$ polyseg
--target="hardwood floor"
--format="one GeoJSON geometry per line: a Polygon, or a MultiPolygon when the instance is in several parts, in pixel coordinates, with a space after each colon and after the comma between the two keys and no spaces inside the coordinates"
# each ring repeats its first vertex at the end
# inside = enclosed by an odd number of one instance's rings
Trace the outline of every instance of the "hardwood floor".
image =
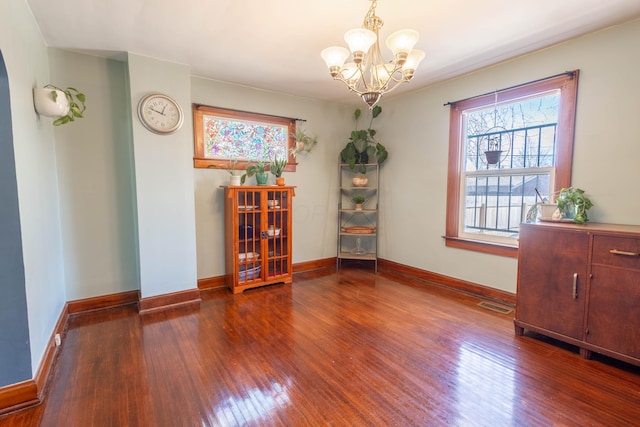
{"type": "Polygon", "coordinates": [[[477,306],[479,299],[407,278],[357,269],[344,269],[337,274],[329,270],[295,274],[293,285],[275,285],[232,295],[227,289],[202,292],[202,302],[139,316],[134,305],[73,316],[43,404],[1,417],[0,426],[328,426],[631,426],[640,423],[640,368],[603,358],[581,360],[576,349],[536,335],[514,336],[513,314],[505,315],[477,306]]]}

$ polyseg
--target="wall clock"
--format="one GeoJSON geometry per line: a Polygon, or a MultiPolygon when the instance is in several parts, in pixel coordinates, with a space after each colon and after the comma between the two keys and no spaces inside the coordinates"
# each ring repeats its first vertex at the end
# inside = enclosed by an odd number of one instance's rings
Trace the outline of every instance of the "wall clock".
{"type": "Polygon", "coordinates": [[[148,130],[155,133],[164,135],[176,132],[182,126],[184,118],[183,111],[178,102],[169,96],[156,93],[152,93],[142,98],[139,103],[138,108],[138,115],[141,122],[148,130]]]}

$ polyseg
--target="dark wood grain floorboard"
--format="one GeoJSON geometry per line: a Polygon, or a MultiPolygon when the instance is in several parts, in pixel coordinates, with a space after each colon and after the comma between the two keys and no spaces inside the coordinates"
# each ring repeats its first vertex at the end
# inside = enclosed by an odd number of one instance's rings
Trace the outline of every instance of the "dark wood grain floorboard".
{"type": "Polygon", "coordinates": [[[274,285],[233,295],[224,288],[203,292],[201,303],[140,315],[134,305],[73,316],[43,404],[0,417],[0,426],[411,426],[636,426],[640,421],[640,368],[598,356],[593,360],[581,359],[576,348],[533,334],[515,337],[512,318],[477,306],[478,298],[410,279],[350,267],[337,273],[326,270],[295,274],[293,285],[274,285]]]}

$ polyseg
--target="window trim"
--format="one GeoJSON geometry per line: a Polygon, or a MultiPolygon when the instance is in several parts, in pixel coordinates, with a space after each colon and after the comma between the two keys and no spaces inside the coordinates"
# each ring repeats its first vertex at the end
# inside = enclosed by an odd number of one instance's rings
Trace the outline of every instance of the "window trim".
{"type": "Polygon", "coordinates": [[[571,171],[575,130],[575,123],[579,69],[570,72],[514,87],[452,103],[450,110],[449,151],[448,166],[446,214],[445,237],[445,246],[450,247],[464,249],[502,256],[517,258],[518,247],[513,245],[471,239],[460,236],[460,190],[462,171],[462,111],[470,109],[513,100],[541,92],[560,89],[558,129],[557,134],[555,158],[555,173],[553,177],[554,191],[571,186],[571,171]]]}
{"type": "MultiPolygon", "coordinates": [[[[229,165],[229,161],[224,159],[214,159],[205,157],[204,152],[204,129],[203,124],[204,116],[216,116],[239,120],[240,121],[251,121],[283,126],[287,126],[288,143],[287,144],[287,165],[284,170],[287,172],[295,172],[297,164],[295,157],[291,154],[291,150],[295,145],[294,136],[296,128],[296,119],[250,112],[222,108],[192,103],[194,134],[194,168],[217,168],[226,169],[229,165]]],[[[249,160],[241,160],[236,163],[235,170],[245,170],[250,164],[256,162],[249,160]]]]}

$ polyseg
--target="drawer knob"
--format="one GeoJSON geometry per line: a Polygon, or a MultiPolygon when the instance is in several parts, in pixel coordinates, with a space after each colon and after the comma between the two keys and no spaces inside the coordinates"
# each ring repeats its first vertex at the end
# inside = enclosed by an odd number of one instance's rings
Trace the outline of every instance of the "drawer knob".
{"type": "Polygon", "coordinates": [[[611,249],[609,252],[612,254],[617,255],[633,257],[637,257],[640,256],[640,253],[635,252],[623,251],[615,249],[611,249]]]}

